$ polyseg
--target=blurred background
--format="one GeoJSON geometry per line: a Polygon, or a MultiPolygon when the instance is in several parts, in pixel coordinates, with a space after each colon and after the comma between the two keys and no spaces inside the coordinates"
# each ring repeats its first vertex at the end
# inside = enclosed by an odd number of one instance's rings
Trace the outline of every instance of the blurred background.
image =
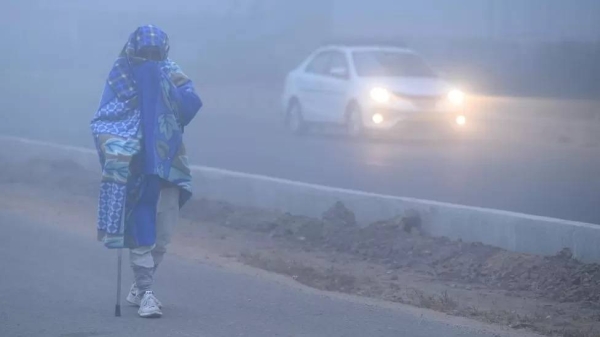
{"type": "MultiPolygon", "coordinates": [[[[34,91],[54,90],[70,92],[74,109],[86,109],[91,113],[95,107],[84,94],[101,91],[104,76],[128,35],[138,25],[153,23],[162,27],[172,36],[172,55],[192,77],[215,86],[250,83],[254,86],[280,86],[284,75],[311,51],[325,41],[351,37],[384,38],[404,43],[423,54],[428,61],[450,78],[462,83],[473,92],[497,95],[583,98],[600,97],[600,2],[593,0],[564,1],[560,0],[428,0],[418,1],[396,0],[316,0],[294,1],[266,0],[179,0],[171,2],[152,0],[107,0],[96,2],[76,0],[22,0],[7,2],[1,14],[4,27],[0,35],[4,44],[1,69],[3,76],[11,79],[8,87],[19,88],[8,96],[14,99],[24,92],[21,86],[31,86],[31,79],[40,87],[34,91]],[[72,84],[80,90],[73,92],[72,84]],[[58,79],[62,85],[53,85],[58,79]]],[[[57,109],[57,102],[42,102],[57,109]]],[[[19,105],[32,102],[19,100],[19,105]]]]}

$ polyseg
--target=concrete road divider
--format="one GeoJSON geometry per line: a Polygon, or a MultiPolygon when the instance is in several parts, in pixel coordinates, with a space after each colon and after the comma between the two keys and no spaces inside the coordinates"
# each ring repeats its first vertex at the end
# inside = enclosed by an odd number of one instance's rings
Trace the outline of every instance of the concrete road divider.
{"type": "MultiPolygon", "coordinates": [[[[334,203],[340,201],[355,213],[358,221],[362,226],[372,222],[415,213],[419,215],[424,230],[434,236],[443,236],[468,242],[479,242],[513,251],[543,255],[553,255],[566,248],[571,250],[574,257],[586,262],[600,262],[600,225],[588,224],[543,217],[408,198],[389,196],[322,186],[212,168],[195,166],[193,170],[195,181],[195,197],[219,200],[242,206],[277,210],[305,216],[319,216],[334,203]]],[[[76,163],[90,174],[90,178],[99,174],[99,165],[95,151],[91,150],[11,137],[0,137],[0,162],[4,165],[45,161],[67,161],[76,163]]]]}

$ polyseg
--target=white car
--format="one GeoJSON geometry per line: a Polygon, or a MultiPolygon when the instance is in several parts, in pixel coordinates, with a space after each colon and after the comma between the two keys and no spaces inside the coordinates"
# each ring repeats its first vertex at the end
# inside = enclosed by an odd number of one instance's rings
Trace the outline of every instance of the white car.
{"type": "Polygon", "coordinates": [[[304,133],[312,124],[326,124],[344,126],[350,136],[358,136],[367,131],[390,131],[407,121],[436,121],[444,123],[453,128],[460,128],[466,124],[466,118],[464,114],[465,94],[458,89],[453,87],[437,76],[418,54],[408,49],[393,47],[362,46],[358,47],[342,46],[327,46],[314,52],[287,76],[282,100],[286,124],[291,131],[297,134],[304,133]]]}

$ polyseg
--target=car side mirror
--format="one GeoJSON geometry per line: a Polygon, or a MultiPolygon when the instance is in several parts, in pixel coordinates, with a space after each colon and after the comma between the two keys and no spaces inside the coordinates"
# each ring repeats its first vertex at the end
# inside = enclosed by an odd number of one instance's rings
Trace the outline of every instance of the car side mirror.
{"type": "Polygon", "coordinates": [[[334,77],[343,79],[347,79],[349,74],[347,68],[341,67],[330,68],[330,75],[334,77]]]}

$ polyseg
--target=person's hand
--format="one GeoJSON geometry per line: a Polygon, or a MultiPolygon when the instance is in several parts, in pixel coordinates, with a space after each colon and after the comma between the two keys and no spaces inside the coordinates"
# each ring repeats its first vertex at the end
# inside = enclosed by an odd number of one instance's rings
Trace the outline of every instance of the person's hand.
{"type": "Polygon", "coordinates": [[[179,87],[185,84],[189,81],[189,78],[186,76],[184,74],[175,72],[171,74],[171,80],[176,87],[179,87]]]}

